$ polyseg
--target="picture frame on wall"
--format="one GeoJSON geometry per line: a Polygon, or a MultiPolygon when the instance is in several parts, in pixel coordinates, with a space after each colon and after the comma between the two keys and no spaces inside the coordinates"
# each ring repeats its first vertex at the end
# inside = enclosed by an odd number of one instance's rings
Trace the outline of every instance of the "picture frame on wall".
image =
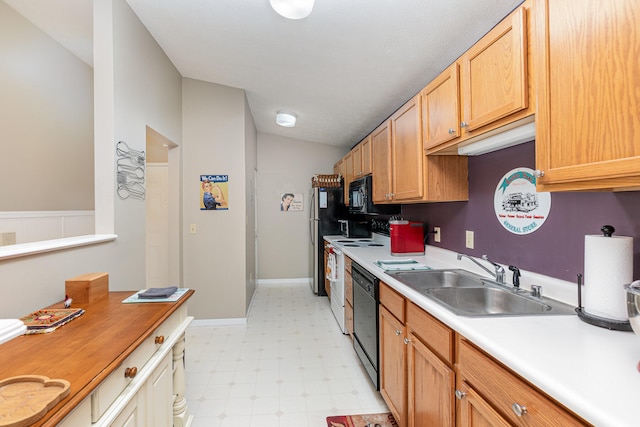
{"type": "Polygon", "coordinates": [[[200,210],[229,210],[228,197],[228,175],[210,174],[205,175],[200,175],[200,210]]]}
{"type": "Polygon", "coordinates": [[[281,193],[280,198],[280,211],[285,212],[300,211],[304,211],[303,197],[303,193],[281,193]]]}

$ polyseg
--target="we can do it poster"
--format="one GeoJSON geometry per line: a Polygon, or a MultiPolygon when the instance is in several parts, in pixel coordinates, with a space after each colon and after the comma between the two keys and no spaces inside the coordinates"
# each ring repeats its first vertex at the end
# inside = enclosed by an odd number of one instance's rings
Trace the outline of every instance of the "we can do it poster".
{"type": "Polygon", "coordinates": [[[210,175],[200,175],[200,181],[199,185],[200,189],[200,210],[228,210],[228,175],[208,174],[210,175]]]}

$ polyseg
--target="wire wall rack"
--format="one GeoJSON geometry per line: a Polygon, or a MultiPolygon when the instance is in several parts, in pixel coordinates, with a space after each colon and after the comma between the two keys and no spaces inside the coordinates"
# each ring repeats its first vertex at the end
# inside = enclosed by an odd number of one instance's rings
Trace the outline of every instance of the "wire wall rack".
{"type": "Polygon", "coordinates": [[[146,195],[144,183],[145,183],[145,161],[146,159],[145,152],[132,149],[123,141],[119,141],[116,145],[117,165],[116,163],[117,181],[117,191],[118,197],[124,200],[129,198],[141,200],[145,199],[146,195]]]}

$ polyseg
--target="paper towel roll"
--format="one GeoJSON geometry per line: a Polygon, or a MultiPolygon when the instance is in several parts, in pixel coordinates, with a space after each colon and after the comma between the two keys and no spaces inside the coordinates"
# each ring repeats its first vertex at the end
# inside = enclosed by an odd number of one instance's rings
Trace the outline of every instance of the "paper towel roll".
{"type": "Polygon", "coordinates": [[[627,321],[628,317],[626,306],[626,295],[623,285],[631,283],[633,279],[633,238],[625,236],[617,236],[607,237],[600,235],[585,235],[584,274],[584,310],[589,314],[612,320],[627,321]]]}

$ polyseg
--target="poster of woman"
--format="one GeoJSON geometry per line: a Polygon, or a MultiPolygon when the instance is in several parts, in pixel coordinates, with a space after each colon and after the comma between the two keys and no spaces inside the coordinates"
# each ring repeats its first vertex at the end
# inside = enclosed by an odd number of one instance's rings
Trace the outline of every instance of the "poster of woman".
{"type": "Polygon", "coordinates": [[[228,175],[219,175],[212,174],[208,175],[200,175],[200,210],[228,210],[228,175]]]}
{"type": "Polygon", "coordinates": [[[282,193],[280,197],[280,211],[286,212],[291,211],[303,211],[303,193],[282,193]]]}

